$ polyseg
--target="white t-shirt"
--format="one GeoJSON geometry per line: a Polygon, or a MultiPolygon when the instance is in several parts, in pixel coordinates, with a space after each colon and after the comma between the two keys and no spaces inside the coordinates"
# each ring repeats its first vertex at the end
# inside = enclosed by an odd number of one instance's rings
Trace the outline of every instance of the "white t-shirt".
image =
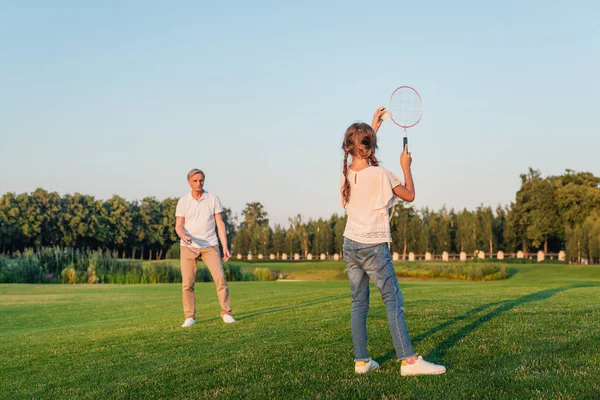
{"type": "MultiPolygon", "coordinates": [[[[401,185],[400,179],[393,173],[381,167],[371,166],[363,170],[356,172],[348,168],[347,174],[351,189],[349,201],[345,206],[348,217],[344,233],[345,237],[360,243],[376,243],[391,242],[390,223],[388,211],[393,205],[396,198],[393,192],[394,187],[401,185]]],[[[344,207],[342,193],[345,178],[342,172],[340,182],[340,201],[344,207]]]]}
{"type": "MultiPolygon", "coordinates": [[[[179,199],[176,209],[176,217],[184,217],[185,220],[183,228],[186,235],[191,238],[193,247],[202,248],[218,245],[218,240],[215,228],[215,220],[214,215],[223,211],[223,208],[218,197],[204,190],[202,197],[198,200],[194,199],[191,192],[179,199]]],[[[180,243],[183,245],[183,239],[180,243]]]]}

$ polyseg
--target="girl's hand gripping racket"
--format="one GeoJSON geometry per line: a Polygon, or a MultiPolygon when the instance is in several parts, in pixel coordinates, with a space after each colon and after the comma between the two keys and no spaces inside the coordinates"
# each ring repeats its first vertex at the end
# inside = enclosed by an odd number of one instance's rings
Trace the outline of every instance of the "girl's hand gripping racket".
{"type": "Polygon", "coordinates": [[[382,118],[383,119],[387,119],[388,117],[397,125],[404,129],[403,148],[406,148],[408,143],[406,129],[415,126],[421,120],[423,109],[422,99],[418,92],[413,88],[409,86],[400,86],[394,90],[390,98],[388,108],[382,118]]]}

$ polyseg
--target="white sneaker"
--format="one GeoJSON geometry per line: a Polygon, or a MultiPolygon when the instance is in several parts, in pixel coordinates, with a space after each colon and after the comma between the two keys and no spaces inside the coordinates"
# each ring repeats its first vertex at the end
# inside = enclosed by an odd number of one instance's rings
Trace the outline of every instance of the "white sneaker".
{"type": "Polygon", "coordinates": [[[189,327],[195,324],[196,323],[194,319],[192,318],[186,318],[184,322],[181,326],[183,328],[189,327]]]}
{"type": "Polygon", "coordinates": [[[376,361],[371,359],[371,360],[367,362],[363,361],[356,361],[355,364],[355,373],[362,374],[374,369],[378,369],[379,365],[376,361]]]}
{"type": "Polygon", "coordinates": [[[442,374],[446,372],[446,368],[443,366],[434,364],[423,359],[420,355],[414,364],[409,364],[405,361],[402,362],[401,369],[401,376],[426,375],[437,375],[442,374]]]}
{"type": "Polygon", "coordinates": [[[231,323],[235,323],[236,321],[232,316],[228,314],[224,314],[222,317],[222,318],[224,322],[229,324],[231,323]]]}

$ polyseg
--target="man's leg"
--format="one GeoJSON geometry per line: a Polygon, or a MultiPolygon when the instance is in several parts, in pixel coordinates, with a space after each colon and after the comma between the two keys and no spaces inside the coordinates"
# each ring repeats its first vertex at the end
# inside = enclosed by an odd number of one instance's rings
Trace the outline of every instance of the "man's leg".
{"type": "Polygon", "coordinates": [[[222,264],[220,251],[218,246],[209,247],[200,249],[202,261],[206,264],[212,276],[212,278],[215,284],[217,293],[221,308],[220,314],[222,318],[224,314],[232,315],[230,304],[229,291],[222,264]]]}
{"type": "Polygon", "coordinates": [[[195,301],[195,295],[194,291],[195,287],[195,277],[197,270],[197,266],[196,259],[198,255],[194,253],[185,246],[180,246],[180,263],[182,279],[183,301],[183,306],[185,317],[195,319],[196,306],[195,301]]]}

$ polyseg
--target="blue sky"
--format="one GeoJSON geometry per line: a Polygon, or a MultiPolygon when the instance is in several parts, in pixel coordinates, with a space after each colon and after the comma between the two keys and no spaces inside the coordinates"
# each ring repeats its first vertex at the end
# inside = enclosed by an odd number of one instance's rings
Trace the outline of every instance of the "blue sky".
{"type": "MultiPolygon", "coordinates": [[[[79,192],[105,199],[116,193],[128,199],[179,197],[187,192],[186,172],[197,167],[207,172],[206,189],[218,195],[224,205],[239,214],[247,202],[260,201],[274,222],[286,224],[288,218],[300,213],[307,219],[339,214],[338,191],[342,136],[347,126],[358,120],[370,122],[376,106],[385,105],[394,87],[406,84],[418,89],[424,100],[424,114],[421,123],[408,131],[417,195],[414,206],[438,209],[504,205],[513,200],[520,183],[519,175],[532,166],[546,175],[562,174],[566,168],[600,174],[600,100],[600,3],[590,1],[420,2],[324,2],[192,2],[108,1],[102,2],[26,1],[0,3],[0,194],[30,192],[39,187],[62,194],[79,192]]],[[[384,166],[401,176],[398,160],[403,131],[387,121],[380,130],[378,156],[384,166]]]]}

